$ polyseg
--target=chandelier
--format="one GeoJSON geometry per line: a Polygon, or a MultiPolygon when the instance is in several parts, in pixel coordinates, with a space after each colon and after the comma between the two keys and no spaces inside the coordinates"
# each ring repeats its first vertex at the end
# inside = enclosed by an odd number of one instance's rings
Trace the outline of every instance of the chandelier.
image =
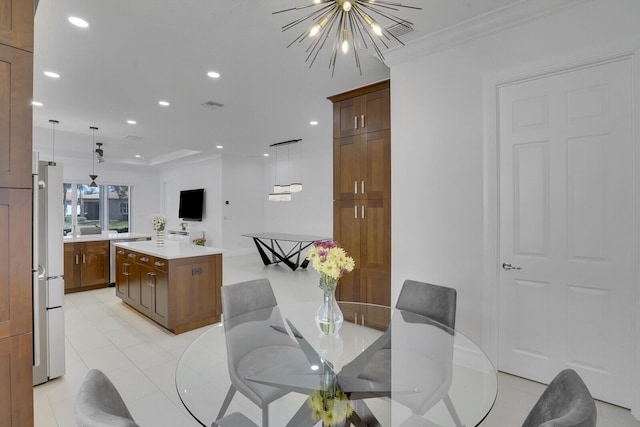
{"type": "Polygon", "coordinates": [[[395,41],[404,46],[404,43],[380,23],[384,22],[393,26],[401,26],[409,30],[414,23],[393,14],[403,8],[421,10],[421,8],[383,0],[313,0],[313,3],[305,6],[289,8],[272,13],[274,14],[309,9],[313,11],[283,26],[281,30],[286,31],[306,22],[309,27],[290,43],[287,48],[310,37],[310,44],[306,50],[307,54],[306,61],[310,68],[317,58],[319,53],[327,43],[331,46],[331,51],[329,63],[333,75],[339,50],[345,55],[352,51],[358,70],[362,76],[362,72],[358,51],[372,46],[379,58],[383,61],[382,48],[389,49],[389,42],[395,41]]]}

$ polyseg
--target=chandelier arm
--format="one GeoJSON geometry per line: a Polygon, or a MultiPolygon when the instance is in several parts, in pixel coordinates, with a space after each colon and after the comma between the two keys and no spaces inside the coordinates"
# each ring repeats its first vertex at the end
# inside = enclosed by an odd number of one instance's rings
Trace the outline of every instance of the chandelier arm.
{"type": "MultiPolygon", "coordinates": [[[[413,22],[407,20],[399,17],[395,15],[379,10],[373,6],[363,5],[357,9],[366,9],[386,19],[394,22],[398,24],[403,26],[408,27],[406,24],[414,25],[413,22]]],[[[383,29],[385,28],[380,27],[383,29]]]]}
{"type": "Polygon", "coordinates": [[[335,0],[325,0],[318,3],[309,4],[305,6],[299,6],[285,9],[273,12],[272,11],[272,15],[288,12],[307,9],[311,7],[316,7],[320,4],[329,3],[333,2],[335,0]]]}
{"type": "Polygon", "coordinates": [[[312,66],[319,53],[324,46],[331,30],[335,24],[338,16],[338,12],[334,12],[329,18],[328,22],[319,34],[317,39],[313,41],[307,51],[311,48],[311,50],[305,62],[308,62],[312,55],[314,56],[310,64],[310,68],[312,66]]]}
{"type": "MultiPolygon", "coordinates": [[[[339,43],[340,37],[340,33],[342,29],[345,17],[345,13],[343,12],[344,13],[339,13],[340,15],[339,19],[336,19],[337,23],[335,33],[332,50],[332,52],[334,52],[337,54],[339,43]]],[[[334,67],[335,65],[335,59],[334,61],[334,67]]]]}
{"type": "Polygon", "coordinates": [[[390,8],[394,8],[394,10],[400,10],[397,8],[401,8],[417,10],[422,10],[422,7],[413,6],[409,5],[404,5],[400,3],[396,2],[392,2],[381,0],[357,0],[357,4],[364,6],[365,4],[370,5],[378,5],[381,7],[390,8]]]}
{"type": "Polygon", "coordinates": [[[354,23],[355,28],[356,28],[365,49],[368,49],[368,45],[364,33],[366,33],[372,41],[370,34],[368,35],[368,26],[360,14],[361,13],[356,7],[356,13],[353,17],[354,23]]]}
{"type": "Polygon", "coordinates": [[[359,71],[360,76],[362,76],[362,72],[359,54],[358,55],[358,50],[356,47],[356,34],[354,30],[353,29],[354,27],[359,29],[357,23],[358,22],[355,22],[356,17],[354,16],[350,16],[350,26],[352,27],[353,39],[354,48],[353,48],[356,65],[359,71]]]}
{"type": "MultiPolygon", "coordinates": [[[[389,35],[395,40],[403,46],[406,44],[403,42],[396,36],[385,28],[384,27],[380,27],[384,36],[388,40],[390,40],[389,35]]],[[[382,15],[391,20],[403,26],[408,27],[405,23],[411,24],[410,22],[405,20],[401,21],[397,21],[393,18],[382,15]]],[[[362,14],[360,16],[363,21],[364,19],[364,12],[356,8],[357,13],[362,14]]],[[[370,32],[368,25],[363,24],[368,34],[370,32]]],[[[386,48],[390,48],[382,39],[378,39],[383,43],[386,48]]],[[[369,34],[369,36],[373,43],[375,43],[375,38],[369,34]]],[[[378,55],[382,53],[378,51],[378,55]]]]}
{"type": "Polygon", "coordinates": [[[368,50],[368,47],[366,41],[367,37],[370,41],[377,55],[379,55],[384,63],[384,57],[380,48],[378,45],[377,40],[381,42],[384,46],[388,48],[388,45],[381,39],[374,34],[372,35],[372,31],[369,25],[367,25],[362,11],[356,9],[357,11],[358,27],[360,31],[360,35],[365,46],[368,50]]]}
{"type": "Polygon", "coordinates": [[[322,8],[312,12],[287,24],[282,27],[283,32],[298,25],[299,24],[310,19],[317,21],[322,18],[322,17],[331,13],[330,9],[336,8],[333,6],[329,5],[322,8]]]}

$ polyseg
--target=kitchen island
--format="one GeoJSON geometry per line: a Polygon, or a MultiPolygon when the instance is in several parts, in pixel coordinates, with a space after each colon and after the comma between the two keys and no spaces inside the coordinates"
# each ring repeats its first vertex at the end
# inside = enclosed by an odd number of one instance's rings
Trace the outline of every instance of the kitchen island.
{"type": "Polygon", "coordinates": [[[220,321],[221,312],[220,289],[222,285],[222,253],[220,249],[166,241],[164,246],[157,246],[155,241],[141,241],[116,243],[116,296],[138,311],[175,334],[181,333],[220,321]]]}

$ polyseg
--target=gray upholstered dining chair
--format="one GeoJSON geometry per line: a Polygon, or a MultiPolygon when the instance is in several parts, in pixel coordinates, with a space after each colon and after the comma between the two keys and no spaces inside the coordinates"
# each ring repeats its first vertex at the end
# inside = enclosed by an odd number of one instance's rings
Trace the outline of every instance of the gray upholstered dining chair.
{"type": "Polygon", "coordinates": [[[113,384],[103,372],[97,369],[92,369],[88,373],[80,387],[77,394],[74,407],[76,422],[78,427],[138,427],[138,425],[133,419],[121,396],[113,384]]]}
{"type": "Polygon", "coordinates": [[[396,309],[401,310],[400,314],[396,313],[393,316],[402,315],[402,321],[407,324],[416,323],[416,333],[424,334],[420,340],[412,339],[408,342],[396,342],[396,359],[392,361],[391,345],[392,341],[393,319],[391,328],[380,338],[385,342],[377,348],[371,347],[373,351],[363,353],[343,368],[342,372],[350,375],[356,372],[358,378],[378,382],[391,384],[391,365],[403,365],[405,371],[411,371],[411,364],[420,362],[411,358],[412,350],[418,354],[429,354],[429,366],[424,365],[415,368],[415,372],[438,373],[432,377],[440,380],[422,385],[420,393],[408,393],[394,398],[399,402],[411,409],[413,416],[402,425],[410,425],[418,419],[442,399],[457,427],[462,425],[456,410],[448,394],[452,379],[453,338],[452,331],[455,327],[457,292],[452,288],[411,280],[405,280],[396,304],[396,309]],[[433,320],[435,328],[419,327],[425,318],[433,320]],[[411,314],[419,315],[414,318],[411,314]]]}
{"type": "Polygon", "coordinates": [[[411,280],[405,280],[396,304],[396,308],[401,310],[411,312],[429,318],[450,328],[455,330],[457,293],[455,289],[447,287],[411,280]]]}
{"type": "Polygon", "coordinates": [[[262,426],[267,427],[269,418],[268,405],[289,392],[288,390],[254,382],[246,378],[282,363],[307,363],[304,354],[297,344],[288,334],[280,332],[285,330],[284,323],[275,309],[278,305],[268,278],[222,286],[221,295],[227,351],[228,368],[231,384],[216,420],[222,420],[237,390],[262,409],[262,426]]]}
{"type": "Polygon", "coordinates": [[[573,369],[565,369],[556,376],[545,390],[524,421],[523,427],[596,427],[597,412],[594,400],[587,387],[578,374],[573,369]]]}

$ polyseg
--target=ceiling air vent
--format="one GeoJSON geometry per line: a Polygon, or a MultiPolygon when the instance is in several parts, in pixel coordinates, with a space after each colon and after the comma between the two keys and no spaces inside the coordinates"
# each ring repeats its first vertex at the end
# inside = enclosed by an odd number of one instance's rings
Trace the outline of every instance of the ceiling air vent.
{"type": "Polygon", "coordinates": [[[201,105],[206,108],[215,109],[216,109],[220,108],[224,106],[224,104],[209,100],[211,101],[207,101],[202,104],[201,105]]]}
{"type": "Polygon", "coordinates": [[[141,141],[143,138],[139,136],[132,135],[128,135],[124,137],[125,140],[134,141],[141,141]]]}
{"type": "Polygon", "coordinates": [[[386,30],[397,38],[399,38],[402,36],[406,35],[406,34],[414,31],[413,27],[410,23],[406,22],[402,23],[397,23],[390,26],[386,28],[386,30]]]}

